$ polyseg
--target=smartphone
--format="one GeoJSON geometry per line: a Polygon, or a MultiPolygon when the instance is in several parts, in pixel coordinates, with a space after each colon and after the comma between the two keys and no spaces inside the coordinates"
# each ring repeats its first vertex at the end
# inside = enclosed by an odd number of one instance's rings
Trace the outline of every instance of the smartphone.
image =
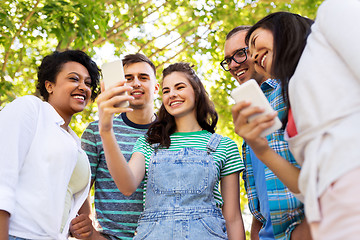
{"type": "MultiPolygon", "coordinates": [[[[121,60],[115,60],[117,61],[108,62],[103,64],[101,68],[102,70],[103,79],[104,83],[105,90],[112,86],[121,81],[125,81],[125,77],[124,72],[123,65],[121,60]]],[[[121,104],[116,106],[119,107],[128,107],[129,105],[128,101],[126,101],[121,104]]],[[[123,93],[127,95],[127,92],[123,93]]]]}
{"type": "MultiPolygon", "coordinates": [[[[271,106],[255,79],[252,79],[242,84],[236,88],[231,92],[231,96],[235,101],[236,103],[241,101],[245,101],[251,102],[251,106],[257,106],[263,108],[265,111],[262,113],[252,115],[248,120],[250,122],[257,118],[257,117],[271,113],[275,111],[271,106]]],[[[279,118],[276,115],[275,122],[272,126],[264,130],[260,135],[261,137],[265,137],[271,133],[281,128],[282,124],[279,118]]]]}

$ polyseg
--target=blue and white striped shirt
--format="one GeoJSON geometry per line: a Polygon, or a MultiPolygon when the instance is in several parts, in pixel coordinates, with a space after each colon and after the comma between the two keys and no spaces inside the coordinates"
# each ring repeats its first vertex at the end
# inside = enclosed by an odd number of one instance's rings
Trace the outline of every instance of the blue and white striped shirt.
{"type": "MultiPolygon", "coordinates": [[[[97,121],[91,123],[84,132],[82,136],[82,147],[87,154],[90,162],[92,175],[91,177],[95,184],[95,205],[97,221],[100,225],[99,230],[113,239],[132,239],[137,226],[138,218],[143,210],[143,182],[139,187],[132,195],[128,197],[123,195],[118,189],[111,176],[107,167],[97,121]]],[[[138,138],[145,135],[150,124],[144,125],[139,125],[131,122],[124,113],[113,119],[113,127],[116,138],[122,152],[126,160],[129,162],[134,145],[138,138]]]]}

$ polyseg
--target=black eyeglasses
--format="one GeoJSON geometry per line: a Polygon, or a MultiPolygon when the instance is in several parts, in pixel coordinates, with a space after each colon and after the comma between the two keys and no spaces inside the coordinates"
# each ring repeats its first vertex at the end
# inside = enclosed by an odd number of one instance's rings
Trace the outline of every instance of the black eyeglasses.
{"type": "Polygon", "coordinates": [[[246,61],[247,59],[247,53],[248,47],[247,47],[237,50],[231,57],[225,58],[222,62],[221,60],[220,64],[225,71],[229,71],[230,69],[230,65],[232,60],[233,60],[237,63],[240,64],[246,61]]]}

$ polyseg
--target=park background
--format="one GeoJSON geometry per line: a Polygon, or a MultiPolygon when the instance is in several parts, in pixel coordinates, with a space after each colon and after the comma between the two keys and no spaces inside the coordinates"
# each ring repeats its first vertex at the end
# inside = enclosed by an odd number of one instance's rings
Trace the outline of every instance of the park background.
{"type": "MultiPolygon", "coordinates": [[[[242,141],[234,132],[230,110],[233,103],[229,96],[230,91],[238,85],[230,74],[222,70],[219,64],[224,57],[223,50],[226,34],[235,27],[241,25],[251,25],[270,13],[280,11],[288,11],[315,19],[317,9],[324,0],[280,0],[276,1],[264,0],[105,0],[1,0],[0,5],[0,110],[8,103],[18,97],[30,94],[38,95],[35,85],[37,68],[40,64],[43,57],[55,50],[79,49],[88,53],[98,65],[121,58],[127,54],[139,52],[149,57],[157,67],[157,79],[161,81],[161,71],[169,64],[181,61],[192,63],[213,101],[219,114],[219,121],[216,132],[229,137],[237,142],[240,150],[242,141]]],[[[79,136],[90,122],[98,118],[96,102],[91,104],[81,113],[74,116],[71,126],[79,136]]],[[[241,202],[246,230],[249,231],[251,216],[248,210],[245,190],[241,180],[241,202]]],[[[157,100],[157,107],[161,102],[157,100]]]]}

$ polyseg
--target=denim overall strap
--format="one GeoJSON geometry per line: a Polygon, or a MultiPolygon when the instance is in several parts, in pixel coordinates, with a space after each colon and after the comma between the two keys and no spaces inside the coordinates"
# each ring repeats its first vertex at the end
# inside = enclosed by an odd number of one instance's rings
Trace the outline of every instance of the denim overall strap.
{"type": "Polygon", "coordinates": [[[211,152],[215,152],[218,146],[219,145],[222,138],[222,136],[218,134],[214,133],[213,133],[208,143],[207,144],[207,149],[208,153],[211,152]]]}
{"type": "Polygon", "coordinates": [[[151,147],[155,150],[156,153],[160,145],[160,143],[154,143],[152,145],[151,143],[151,147]]]}

